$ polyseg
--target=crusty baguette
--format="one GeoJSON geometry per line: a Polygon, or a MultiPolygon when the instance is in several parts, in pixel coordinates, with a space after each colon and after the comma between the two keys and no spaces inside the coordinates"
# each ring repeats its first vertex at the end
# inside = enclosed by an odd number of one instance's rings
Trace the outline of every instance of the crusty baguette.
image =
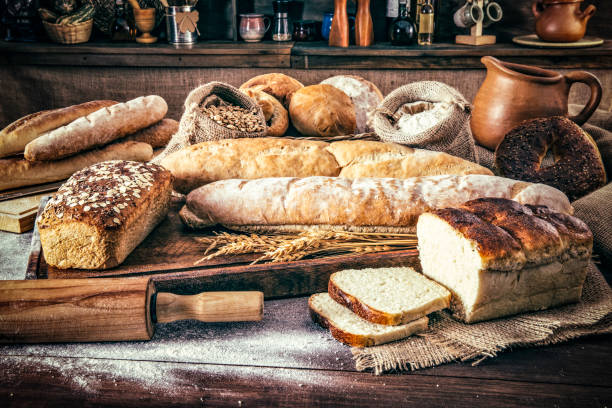
{"type": "Polygon", "coordinates": [[[334,157],[325,150],[327,143],[318,141],[302,141],[278,138],[243,138],[204,142],[187,147],[169,155],[161,161],[161,165],[170,170],[175,178],[174,187],[179,192],[186,193],[205,184],[224,179],[249,179],[286,176],[295,177],[304,177],[317,175],[324,176],[337,176],[340,170],[334,157]]]}
{"type": "Polygon", "coordinates": [[[163,98],[155,95],[141,97],[98,110],[84,117],[81,117],[66,125],[44,134],[27,144],[24,155],[27,160],[33,161],[56,160],[93,148],[105,145],[113,141],[156,123],[164,117],[168,108],[163,98]]]}
{"type": "Polygon", "coordinates": [[[326,293],[313,294],[309,299],[309,309],[312,320],[323,327],[328,328],[335,339],[343,343],[356,347],[364,347],[378,345],[401,339],[419,332],[425,331],[428,327],[428,317],[423,317],[403,325],[389,326],[374,323],[364,320],[349,310],[338,304],[326,293]]]}
{"type": "Polygon", "coordinates": [[[432,313],[449,307],[451,295],[448,290],[409,267],[395,267],[393,268],[370,268],[355,270],[345,270],[333,273],[328,283],[328,293],[336,302],[346,307],[362,318],[373,323],[388,325],[395,325],[406,324],[432,313]]]}
{"type": "Polygon", "coordinates": [[[147,161],[152,158],[152,149],[149,144],[138,142],[122,142],[109,145],[97,150],[90,151],[64,159],[56,161],[30,162],[24,159],[14,158],[0,160],[0,191],[8,189],[61,180],[70,177],[73,173],[90,165],[107,160],[122,160],[147,161]]]}
{"type": "Polygon", "coordinates": [[[106,100],[98,100],[53,110],[47,110],[30,114],[19,119],[9,125],[0,132],[0,157],[4,157],[17,154],[23,153],[25,147],[28,143],[44,133],[69,123],[80,117],[85,116],[100,109],[116,104],[116,101],[106,100]]]}
{"type": "Polygon", "coordinates": [[[402,178],[439,175],[462,175],[475,174],[494,175],[490,170],[477,164],[446,153],[421,149],[417,149],[393,143],[386,143],[374,141],[347,141],[332,142],[327,149],[336,159],[341,168],[340,177],[352,178],[367,177],[381,177],[402,178]]]}
{"type": "Polygon", "coordinates": [[[178,130],[179,124],[175,119],[165,118],[160,121],[150,126],[140,130],[124,138],[125,141],[134,141],[147,143],[151,145],[154,149],[166,146],[172,137],[178,130]]]}
{"type": "Polygon", "coordinates": [[[191,212],[209,226],[220,224],[233,229],[265,231],[301,231],[309,229],[338,229],[354,231],[393,232],[414,232],[418,216],[426,211],[461,204],[469,200],[482,197],[497,197],[513,199],[521,203],[546,205],[555,211],[570,214],[574,211],[566,196],[559,191],[546,185],[526,183],[499,177],[483,175],[434,176],[403,179],[373,178],[348,179],[335,177],[269,178],[250,180],[233,179],[220,181],[203,186],[193,191],[188,195],[186,204],[191,212]]]}
{"type": "Polygon", "coordinates": [[[172,175],[159,165],[119,160],[111,160],[90,166],[76,173],[64,184],[47,204],[37,221],[42,246],[46,262],[50,265],[60,268],[104,269],[113,267],[121,263],[130,253],[166,215],[169,209],[172,187],[172,175]]]}

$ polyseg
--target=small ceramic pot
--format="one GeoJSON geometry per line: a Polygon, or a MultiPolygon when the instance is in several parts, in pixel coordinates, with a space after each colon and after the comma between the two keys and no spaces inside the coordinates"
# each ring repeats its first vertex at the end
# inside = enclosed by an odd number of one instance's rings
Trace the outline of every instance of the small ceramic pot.
{"type": "Polygon", "coordinates": [[[535,17],[535,31],[539,38],[545,41],[552,42],[576,42],[583,38],[585,34],[588,21],[597,9],[594,5],[590,5],[581,12],[580,8],[582,0],[537,0],[532,5],[532,11],[535,17]]]}
{"type": "Polygon", "coordinates": [[[240,18],[239,33],[242,39],[246,42],[258,42],[262,40],[265,34],[270,29],[270,19],[262,14],[240,14],[240,18]]]}

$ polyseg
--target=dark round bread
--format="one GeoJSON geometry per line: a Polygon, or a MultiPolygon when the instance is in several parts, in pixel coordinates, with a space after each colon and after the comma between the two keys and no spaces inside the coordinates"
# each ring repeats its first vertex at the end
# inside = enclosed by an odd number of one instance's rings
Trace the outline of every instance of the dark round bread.
{"type": "Polygon", "coordinates": [[[585,195],[605,185],[606,181],[606,174],[600,153],[593,139],[577,125],[566,117],[556,116],[547,118],[540,118],[524,121],[507,133],[495,152],[495,163],[500,173],[504,176],[509,178],[531,182],[548,184],[564,192],[572,201],[585,195]],[[542,162],[549,148],[553,150],[554,164],[543,167],[542,162]]]}

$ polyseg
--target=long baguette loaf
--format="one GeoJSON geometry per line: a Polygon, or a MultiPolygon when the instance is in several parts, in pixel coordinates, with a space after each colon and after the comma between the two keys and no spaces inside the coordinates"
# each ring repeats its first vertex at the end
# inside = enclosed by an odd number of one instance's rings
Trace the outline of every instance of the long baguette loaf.
{"type": "Polygon", "coordinates": [[[111,144],[100,149],[90,151],[58,161],[31,162],[24,159],[13,158],[0,160],[0,191],[8,189],[67,179],[75,172],[96,163],[109,160],[128,160],[145,162],[152,158],[152,147],[146,143],[129,141],[111,144]]]}
{"type": "Polygon", "coordinates": [[[69,123],[80,117],[85,116],[102,108],[117,104],[117,101],[105,100],[98,100],[53,110],[47,110],[30,114],[19,119],[9,125],[0,132],[0,157],[23,153],[26,145],[39,136],[44,133],[69,123]]]}
{"type": "Polygon", "coordinates": [[[350,178],[369,177],[381,177],[402,178],[439,175],[462,175],[475,174],[494,175],[490,170],[477,164],[446,153],[421,149],[417,149],[398,144],[373,141],[338,141],[330,144],[327,150],[333,154],[341,168],[340,177],[350,178]]]}
{"type": "Polygon", "coordinates": [[[151,145],[154,149],[166,146],[174,134],[178,131],[179,123],[173,119],[165,118],[160,121],[146,128],[140,130],[128,136],[122,140],[129,141],[134,141],[147,143],[151,145]]]}
{"type": "Polygon", "coordinates": [[[179,192],[186,193],[205,184],[224,179],[253,179],[267,177],[283,177],[338,176],[340,169],[332,154],[325,150],[330,144],[319,141],[304,141],[276,138],[246,138],[204,142],[190,146],[169,155],[159,163],[175,176],[174,187],[179,192]]]}
{"type": "Polygon", "coordinates": [[[80,117],[69,124],[44,134],[27,144],[24,155],[27,160],[33,161],[56,160],[93,148],[105,145],[117,139],[133,133],[160,121],[165,115],[168,108],[164,99],[155,95],[141,97],[98,110],[84,117],[80,117]]]}
{"type": "Polygon", "coordinates": [[[493,175],[491,171],[479,165],[445,153],[412,148],[396,144],[371,141],[342,141],[329,144],[321,141],[299,140],[276,138],[259,138],[255,139],[236,139],[205,142],[185,148],[169,155],[160,164],[170,170],[175,178],[174,188],[182,193],[186,193],[202,185],[220,180],[235,178],[240,179],[250,179],[270,177],[338,176],[347,178],[376,177],[402,178],[448,174],[460,175],[475,174],[493,175]]]}
{"type": "Polygon", "coordinates": [[[224,180],[203,186],[191,192],[187,198],[187,207],[181,215],[190,215],[190,225],[209,226],[220,224],[231,229],[258,231],[300,231],[308,229],[338,229],[354,231],[395,232],[414,232],[418,216],[427,211],[461,204],[472,199],[483,197],[497,197],[511,199],[523,204],[545,205],[557,212],[570,214],[574,211],[567,198],[562,192],[546,185],[526,183],[500,177],[483,175],[434,176],[403,179],[371,178],[350,179],[330,177],[284,178],[271,178],[252,180],[224,180]]]}

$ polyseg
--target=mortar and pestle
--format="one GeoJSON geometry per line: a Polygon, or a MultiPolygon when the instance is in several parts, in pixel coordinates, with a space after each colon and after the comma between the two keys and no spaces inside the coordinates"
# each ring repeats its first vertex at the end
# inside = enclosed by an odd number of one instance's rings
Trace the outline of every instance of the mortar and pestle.
{"type": "Polygon", "coordinates": [[[134,17],[137,28],[142,32],[142,35],[136,38],[136,42],[145,44],[149,44],[157,42],[157,37],[152,36],[150,33],[155,27],[155,18],[156,8],[141,8],[136,0],[128,0],[131,5],[133,9],[134,17]]]}

